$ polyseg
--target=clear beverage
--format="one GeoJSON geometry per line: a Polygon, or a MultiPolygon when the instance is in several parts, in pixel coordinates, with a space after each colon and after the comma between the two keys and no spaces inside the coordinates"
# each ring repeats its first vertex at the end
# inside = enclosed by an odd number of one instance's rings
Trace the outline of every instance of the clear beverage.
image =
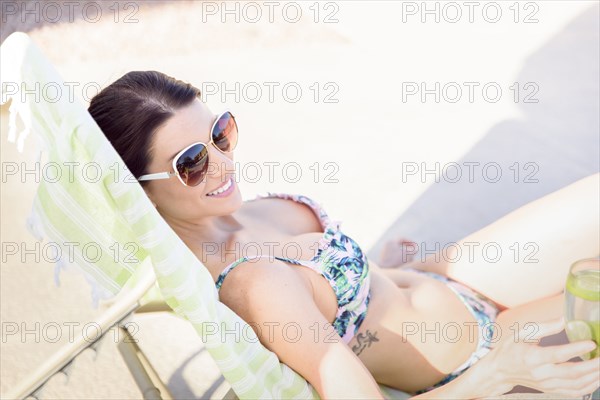
{"type": "MultiPolygon", "coordinates": [[[[593,259],[584,259],[576,262],[571,266],[567,280],[565,290],[565,319],[566,325],[565,330],[570,342],[585,340],[592,340],[598,345],[600,342],[600,259],[595,258],[593,259]]],[[[580,356],[585,360],[598,357],[600,352],[599,346],[589,353],[580,356]]],[[[589,395],[583,399],[590,398],[589,395]]]]}

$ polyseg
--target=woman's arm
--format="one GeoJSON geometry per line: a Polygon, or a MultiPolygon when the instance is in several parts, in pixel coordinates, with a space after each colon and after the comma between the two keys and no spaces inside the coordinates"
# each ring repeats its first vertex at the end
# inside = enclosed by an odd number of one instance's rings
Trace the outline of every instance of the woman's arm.
{"type": "Polygon", "coordinates": [[[517,385],[521,385],[550,393],[571,397],[579,397],[592,392],[600,386],[600,364],[597,359],[578,362],[567,362],[572,358],[589,352],[595,343],[588,340],[556,346],[539,346],[535,343],[526,343],[560,332],[564,327],[564,321],[560,319],[538,324],[539,330],[533,336],[525,331],[520,332],[518,342],[508,337],[504,339],[485,356],[461,375],[443,386],[411,398],[416,400],[449,398],[456,399],[475,399],[504,394],[517,385]]]}
{"type": "Polygon", "coordinates": [[[251,326],[264,346],[275,353],[282,362],[304,377],[315,389],[322,399],[384,399],[377,383],[362,362],[342,340],[333,327],[324,317],[314,301],[312,287],[300,279],[297,274],[286,264],[278,260],[261,259],[259,261],[241,265],[230,273],[222,288],[226,289],[225,284],[237,289],[227,290],[226,297],[221,300],[227,305],[251,326]]]}
{"type": "MultiPolygon", "coordinates": [[[[416,396],[410,397],[410,400],[443,399],[475,399],[490,396],[492,391],[487,385],[490,381],[484,378],[483,374],[482,359],[476,364],[455,379],[442,386],[422,394],[416,396]]],[[[507,392],[512,388],[508,389],[499,394],[507,392]]],[[[488,372],[488,379],[490,374],[488,372]]]]}

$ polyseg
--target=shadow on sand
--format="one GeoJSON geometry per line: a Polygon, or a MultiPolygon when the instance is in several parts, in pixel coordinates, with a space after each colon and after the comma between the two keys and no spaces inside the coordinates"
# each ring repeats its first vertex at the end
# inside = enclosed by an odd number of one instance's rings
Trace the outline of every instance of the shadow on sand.
{"type": "MultiPolygon", "coordinates": [[[[393,223],[367,254],[375,260],[385,240],[403,235],[419,243],[425,242],[432,250],[434,243],[446,244],[455,241],[495,221],[517,208],[586,176],[598,172],[600,155],[599,91],[599,5],[595,4],[579,15],[547,43],[527,59],[515,81],[520,83],[533,82],[540,88],[535,96],[539,103],[518,103],[522,118],[507,120],[496,125],[457,162],[461,166],[466,162],[479,162],[479,167],[475,171],[473,184],[469,182],[464,167],[462,178],[455,183],[442,179],[433,184],[393,223]],[[503,175],[497,183],[490,183],[482,178],[481,167],[494,161],[501,166],[503,175]],[[519,176],[516,183],[514,172],[507,167],[519,163],[519,176]],[[537,183],[526,182],[537,179],[537,183]]],[[[494,179],[494,170],[490,169],[486,175],[490,181],[494,179]]]]}

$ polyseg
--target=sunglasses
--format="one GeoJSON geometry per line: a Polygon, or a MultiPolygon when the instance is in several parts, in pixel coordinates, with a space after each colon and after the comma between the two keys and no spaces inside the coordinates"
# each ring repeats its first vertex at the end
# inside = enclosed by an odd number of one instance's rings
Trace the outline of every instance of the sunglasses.
{"type": "MultiPolygon", "coordinates": [[[[173,159],[173,172],[166,172],[147,174],[139,177],[137,181],[144,181],[160,179],[167,179],[176,175],[185,186],[193,187],[199,185],[204,179],[207,173],[209,165],[208,154],[208,145],[202,142],[197,142],[188,146],[179,152],[173,159]]],[[[228,111],[221,113],[212,125],[210,142],[220,151],[224,153],[230,152],[234,150],[238,141],[238,128],[234,116],[228,111]]]]}

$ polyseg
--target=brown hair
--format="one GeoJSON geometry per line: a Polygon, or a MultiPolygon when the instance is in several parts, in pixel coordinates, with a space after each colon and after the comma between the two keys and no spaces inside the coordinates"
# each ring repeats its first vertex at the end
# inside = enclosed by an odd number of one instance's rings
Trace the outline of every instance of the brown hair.
{"type": "MultiPolygon", "coordinates": [[[[126,74],[102,90],[92,98],[88,110],[91,115],[123,160],[130,171],[136,178],[145,174],[151,155],[151,147],[152,139],[157,129],[163,124],[179,109],[191,104],[195,98],[200,97],[201,91],[190,84],[176,79],[157,71],[131,71],[126,74]]],[[[141,185],[148,183],[142,180],[141,185]]]]}

